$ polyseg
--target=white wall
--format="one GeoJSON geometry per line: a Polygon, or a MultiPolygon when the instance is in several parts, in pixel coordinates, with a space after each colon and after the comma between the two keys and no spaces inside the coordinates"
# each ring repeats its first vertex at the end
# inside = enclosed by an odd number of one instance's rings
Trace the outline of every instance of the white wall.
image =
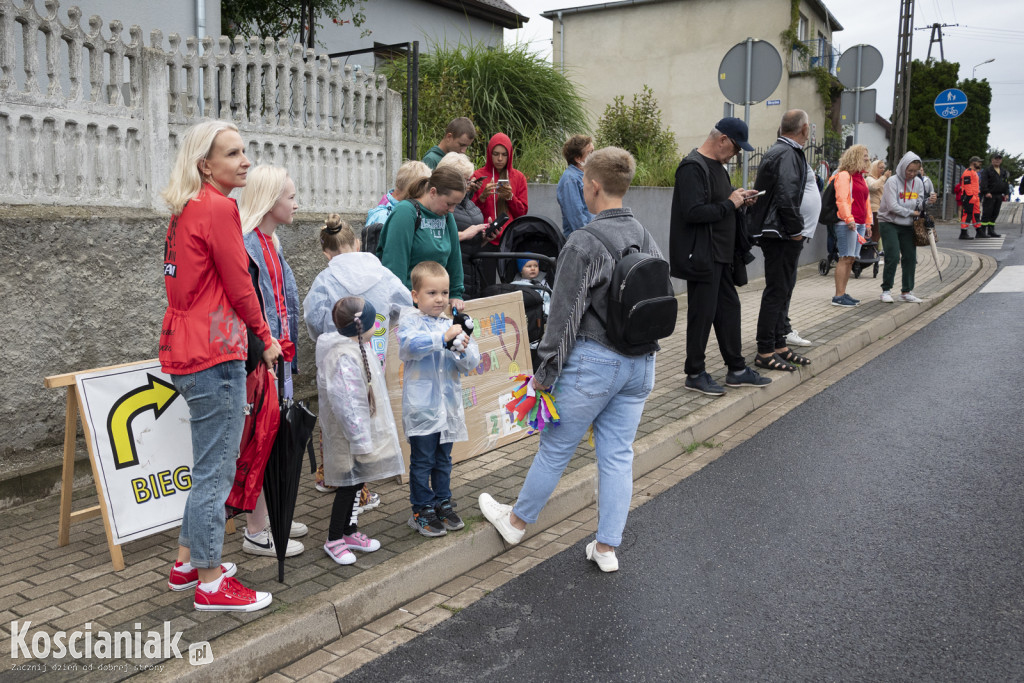
{"type": "MultiPolygon", "coordinates": [[[[748,37],[769,42],[779,51],[783,63],[781,82],[768,99],[781,99],[780,105],[768,107],[765,102],[750,106],[750,138],[753,146],[768,147],[774,142],[782,113],[795,107],[807,110],[821,137],[824,130],[824,108],[813,75],[789,75],[791,52],[781,46],[781,34],[789,25],[790,3],[783,0],[690,0],[621,6],[617,8],[563,15],[564,36],[558,18],[553,18],[553,63],[563,64],[562,44],[567,75],[580,86],[594,124],[617,95],[625,95],[627,105],[645,83],[653,89],[662,111],[663,123],[672,128],[682,153],[699,145],[723,114],[724,97],[718,85],[718,68],[728,50],[748,37]]],[[[815,36],[820,29],[831,39],[831,35],[805,1],[801,11],[811,19],[810,35],[815,36]]],[[[744,118],[743,106],[735,106],[735,116],[744,118]]]]}
{"type": "MultiPolygon", "coordinates": [[[[358,29],[349,24],[335,25],[328,20],[316,35],[316,40],[324,45],[328,53],[373,47],[374,43],[385,44],[420,41],[420,52],[428,52],[433,43],[452,45],[481,42],[491,46],[499,46],[503,39],[503,28],[490,22],[420,0],[372,0],[367,2],[365,12],[368,21],[358,29]],[[361,38],[359,33],[368,28],[371,34],[361,38]]],[[[359,64],[368,69],[373,67],[373,58],[371,54],[350,56],[347,60],[348,65],[359,64]]]]}

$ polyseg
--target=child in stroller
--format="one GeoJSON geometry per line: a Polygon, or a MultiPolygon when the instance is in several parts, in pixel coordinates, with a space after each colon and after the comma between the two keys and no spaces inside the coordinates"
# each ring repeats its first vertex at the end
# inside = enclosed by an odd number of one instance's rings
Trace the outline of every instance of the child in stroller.
{"type": "Polygon", "coordinates": [[[550,220],[541,216],[526,215],[515,219],[508,225],[503,233],[499,252],[481,252],[471,257],[474,262],[489,258],[499,258],[497,272],[500,283],[490,283],[483,291],[483,296],[492,296],[512,292],[522,292],[527,323],[527,331],[533,363],[537,363],[536,350],[542,336],[550,303],[550,295],[554,282],[557,256],[565,241],[560,229],[550,220]]]}

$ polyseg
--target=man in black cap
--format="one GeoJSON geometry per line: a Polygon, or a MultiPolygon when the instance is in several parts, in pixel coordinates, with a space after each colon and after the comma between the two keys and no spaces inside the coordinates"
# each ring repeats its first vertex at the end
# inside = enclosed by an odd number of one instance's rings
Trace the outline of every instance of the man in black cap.
{"type": "Polygon", "coordinates": [[[979,173],[979,184],[982,197],[982,211],[981,228],[988,238],[1002,237],[995,232],[995,224],[1003,202],[1008,200],[1010,191],[1008,170],[1001,168],[1002,154],[997,152],[991,156],[991,165],[979,173]]]}
{"type": "Polygon", "coordinates": [[[746,283],[745,265],[749,256],[749,247],[743,227],[744,214],[739,209],[753,204],[756,191],[732,188],[729,176],[724,165],[742,149],[750,151],[747,125],[740,119],[728,117],[719,121],[702,145],[682,160],[676,172],[670,227],[670,263],[672,276],[687,280],[686,379],[684,385],[686,389],[712,396],[724,395],[724,390],[705,370],[705,352],[711,329],[714,328],[722,356],[727,366],[726,385],[732,387],[750,386],[763,387],[772,382],[747,366],[741,352],[740,319],[740,304],[736,288],[736,278],[741,285],[746,283]]]}

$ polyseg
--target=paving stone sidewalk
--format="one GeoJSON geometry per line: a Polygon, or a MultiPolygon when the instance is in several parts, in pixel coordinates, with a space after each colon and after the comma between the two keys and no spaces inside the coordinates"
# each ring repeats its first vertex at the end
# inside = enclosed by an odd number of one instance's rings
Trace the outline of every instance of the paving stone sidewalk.
{"type": "MultiPolygon", "coordinates": [[[[276,582],[276,559],[242,554],[240,532],[225,538],[224,559],[239,564],[238,578],[248,586],[274,592],[273,608],[250,614],[195,612],[191,592],[173,593],[165,587],[178,534],[173,530],[122,546],[126,570],[112,572],[100,519],[72,526],[69,546],[57,548],[57,496],[0,513],[0,541],[5,551],[0,557],[0,629],[0,676],[5,680],[121,680],[152,666],[152,677],[173,677],[174,663],[162,675],[160,659],[113,660],[120,668],[100,668],[111,660],[78,660],[73,668],[58,670],[54,667],[69,662],[52,659],[30,660],[24,671],[16,669],[25,659],[11,660],[10,621],[32,621],[31,633],[89,628],[93,631],[162,631],[168,621],[172,632],[183,631],[178,647],[186,657],[189,643],[211,641],[216,656],[219,637],[262,633],[260,621],[318,608],[321,594],[394,560],[411,558],[435,541],[420,537],[406,525],[409,513],[407,488],[394,481],[374,485],[384,503],[360,517],[360,530],[381,541],[383,548],[344,568],[335,564],[322,552],[333,495],[316,493],[309,476],[300,487],[295,517],[311,527],[304,554],[287,560],[284,585],[276,582]]],[[[816,361],[830,344],[850,337],[893,308],[916,304],[882,304],[878,299],[881,283],[867,271],[849,284],[848,292],[865,303],[852,310],[831,306],[833,276],[821,277],[815,265],[803,267],[789,314],[800,334],[816,344],[805,353],[816,361]]],[[[536,436],[455,465],[451,485],[468,526],[463,535],[482,522],[475,498],[484,489],[503,501],[515,498],[536,449],[536,436]]],[[[684,390],[685,305],[675,332],[658,355],[657,380],[639,428],[638,441],[657,436],[704,407],[723,401],[684,390]]],[[[916,294],[932,301],[948,295],[979,270],[980,257],[952,249],[939,250],[944,282],[940,282],[927,248],[919,250],[916,294]]],[[[761,290],[758,281],[740,290],[744,352],[749,360],[754,355],[754,333],[761,290]]],[[[449,584],[424,595],[421,612],[408,619],[425,627],[444,616],[435,607],[460,588],[449,584]]],[[[707,370],[722,383],[725,371],[713,333],[708,348],[707,370]]],[[[594,531],[583,519],[570,528],[567,522],[548,532],[568,536],[562,543],[594,531]]],[[[584,442],[567,470],[567,475],[593,463],[593,450],[584,442]]],[[[342,613],[339,651],[349,646],[362,623],[347,623],[342,613]]],[[[543,558],[517,557],[515,549],[501,556],[516,570],[524,570],[543,558]]],[[[241,678],[254,678],[278,667],[247,671],[245,662],[238,662],[241,678]]],[[[78,491],[75,507],[93,504],[96,495],[78,491]]],[[[277,663],[282,666],[317,650],[291,652],[277,663]]],[[[690,444],[677,444],[680,453],[690,444]]]]}

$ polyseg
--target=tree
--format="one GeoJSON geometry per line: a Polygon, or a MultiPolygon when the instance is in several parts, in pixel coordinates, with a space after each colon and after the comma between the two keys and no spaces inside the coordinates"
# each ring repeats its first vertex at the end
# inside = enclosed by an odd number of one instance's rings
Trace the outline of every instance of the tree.
{"type": "Polygon", "coordinates": [[[990,116],[991,88],[986,80],[966,79],[958,82],[959,63],[931,61],[927,63],[915,59],[912,64],[910,110],[911,114],[908,129],[908,148],[923,158],[942,158],[945,152],[947,122],[934,113],[934,100],[939,93],[949,88],[958,88],[967,95],[969,104],[964,114],[952,121],[950,154],[959,164],[966,165],[971,156],[981,156],[987,148],[990,116]]]}
{"type": "Polygon", "coordinates": [[[984,158],[986,166],[989,163],[992,155],[998,153],[1002,156],[1001,168],[1008,170],[1011,187],[1015,185],[1017,180],[1024,174],[1024,154],[1020,155],[1013,155],[1001,148],[991,147],[984,158]]]}
{"type": "MultiPolygon", "coordinates": [[[[361,27],[365,22],[364,4],[366,0],[223,0],[221,7],[222,26],[225,34],[233,38],[237,36],[280,39],[294,37],[295,41],[310,49],[316,45],[315,36],[316,29],[323,28],[322,18],[326,17],[336,24],[350,23],[355,27],[361,27]]],[[[360,35],[366,35],[369,31],[365,31],[360,35]]]]}
{"type": "Polygon", "coordinates": [[[633,93],[632,104],[626,105],[624,96],[616,96],[600,118],[597,133],[597,146],[616,146],[627,150],[636,158],[637,168],[634,184],[669,186],[674,183],[674,173],[679,160],[678,149],[674,134],[667,127],[663,128],[661,112],[652,89],[644,83],[641,93],[633,93]]]}
{"type": "MultiPolygon", "coordinates": [[[[482,43],[455,46],[435,44],[421,54],[419,64],[418,159],[439,140],[450,120],[460,116],[471,117],[478,130],[477,140],[467,153],[479,167],[483,165],[487,142],[492,134],[502,131],[511,138],[514,148],[514,165],[529,178],[547,180],[565,168],[560,152],[567,136],[587,130],[587,116],[575,85],[548,61],[524,45],[504,45],[493,48],[482,43]]],[[[383,69],[390,88],[404,93],[406,82],[406,57],[389,61],[383,69]]]]}

